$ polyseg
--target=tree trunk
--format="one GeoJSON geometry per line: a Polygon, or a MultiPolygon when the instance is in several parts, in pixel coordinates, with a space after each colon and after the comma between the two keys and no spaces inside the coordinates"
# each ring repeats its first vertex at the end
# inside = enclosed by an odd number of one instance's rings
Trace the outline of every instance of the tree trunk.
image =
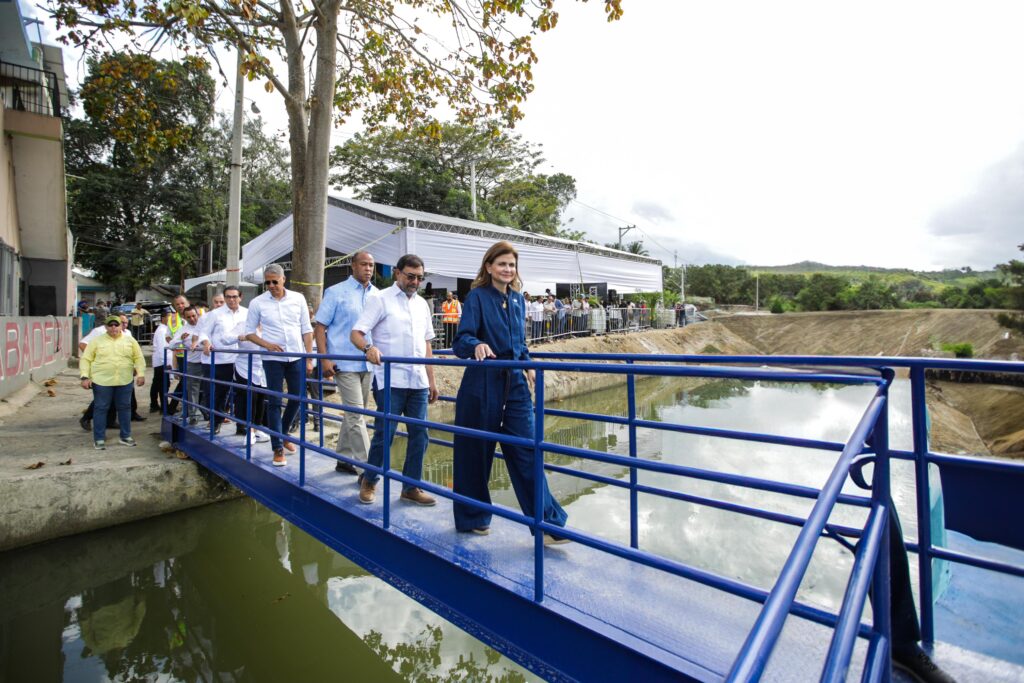
{"type": "MultiPolygon", "coordinates": [[[[292,156],[293,222],[293,254],[290,288],[302,292],[314,310],[318,307],[323,289],[325,253],[325,233],[330,145],[336,77],[338,2],[323,4],[323,14],[316,24],[317,47],[315,73],[310,95],[306,99],[303,75],[303,59],[300,49],[287,49],[288,54],[296,57],[289,60],[289,86],[294,96],[297,87],[302,89],[302,95],[294,98],[297,103],[288,107],[292,156]]],[[[298,43],[298,31],[289,38],[286,31],[286,43],[293,39],[298,43]]]]}

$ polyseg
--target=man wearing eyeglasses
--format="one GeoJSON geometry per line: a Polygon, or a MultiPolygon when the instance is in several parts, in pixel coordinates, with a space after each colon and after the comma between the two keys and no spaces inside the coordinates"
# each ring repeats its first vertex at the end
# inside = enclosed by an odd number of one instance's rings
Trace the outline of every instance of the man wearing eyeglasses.
{"type": "MultiPolygon", "coordinates": [[[[282,266],[272,263],[264,269],[265,292],[252,300],[248,310],[245,329],[247,340],[270,352],[312,353],[312,329],[307,302],[301,293],[285,289],[285,276],[282,266]]],[[[313,360],[279,355],[264,355],[262,361],[268,389],[274,392],[282,392],[286,382],[289,395],[296,397],[288,399],[282,421],[282,397],[276,394],[269,395],[267,419],[271,435],[274,466],[286,466],[283,442],[278,434],[285,433],[282,425],[291,425],[299,410],[303,394],[302,383],[306,373],[313,371],[313,360]]]]}
{"type": "MultiPolygon", "coordinates": [[[[374,258],[369,252],[360,251],[352,256],[351,276],[342,282],[327,288],[315,317],[314,334],[318,348],[323,353],[343,355],[358,355],[363,353],[351,343],[350,335],[354,324],[364,309],[367,299],[379,290],[371,282],[375,264],[374,258]]],[[[371,375],[366,360],[341,360],[321,359],[323,379],[335,378],[342,404],[359,408],[367,408],[370,393],[371,375]]],[[[363,415],[345,410],[336,448],[338,453],[361,462],[367,461],[370,440],[363,415]]],[[[336,470],[354,475],[359,473],[352,464],[338,460],[336,470]]]]}
{"type": "MultiPolygon", "coordinates": [[[[218,434],[225,419],[223,414],[227,409],[227,400],[230,387],[227,383],[234,379],[234,368],[237,354],[229,351],[237,348],[243,334],[248,312],[246,307],[241,306],[242,298],[240,288],[229,284],[222,293],[214,297],[214,309],[201,319],[200,342],[203,347],[203,355],[208,364],[212,356],[214,366],[214,377],[217,382],[214,387],[214,432],[218,434]],[[218,297],[225,305],[217,305],[218,297]]],[[[236,425],[236,434],[245,434],[244,426],[236,425]]]]}
{"type": "MultiPolygon", "coordinates": [[[[401,257],[396,265],[394,285],[369,298],[350,335],[350,340],[374,366],[373,391],[378,412],[384,407],[384,370],[381,357],[432,358],[430,342],[434,337],[431,309],[416,292],[425,275],[424,262],[416,255],[408,254],[401,257]],[[369,335],[374,342],[366,341],[369,335]]],[[[391,364],[390,383],[390,410],[394,414],[422,420],[426,419],[428,403],[434,403],[438,397],[432,364],[391,364]]],[[[404,424],[408,434],[403,475],[412,480],[421,480],[423,459],[427,444],[427,428],[418,425],[404,424]]],[[[398,423],[389,420],[388,434],[384,435],[383,420],[376,418],[368,459],[369,465],[383,466],[384,450],[389,449],[398,423]]],[[[402,500],[424,506],[435,505],[435,499],[413,484],[403,483],[402,500]]],[[[360,477],[359,503],[370,504],[375,498],[376,473],[364,471],[360,477]]]]}

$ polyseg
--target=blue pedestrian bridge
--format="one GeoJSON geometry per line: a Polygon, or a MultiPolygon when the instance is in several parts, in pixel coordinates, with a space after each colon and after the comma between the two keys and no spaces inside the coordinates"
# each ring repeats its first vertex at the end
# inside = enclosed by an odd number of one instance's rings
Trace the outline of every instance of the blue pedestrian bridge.
{"type": "MultiPolygon", "coordinates": [[[[539,506],[531,516],[501,504],[487,505],[457,495],[442,482],[419,484],[440,501],[427,509],[398,501],[404,477],[386,452],[376,504],[360,505],[353,477],[334,472],[338,460],[352,463],[306,423],[340,421],[339,408],[397,423],[429,426],[435,446],[451,448],[452,434],[512,441],[507,437],[436,421],[418,421],[381,411],[346,407],[324,397],[322,379],[314,377],[291,399],[302,400],[298,432],[281,436],[298,446],[287,467],[272,467],[270,446],[246,436],[215,434],[211,424],[189,425],[184,417],[163,415],[164,438],[269,508],[546,680],[903,681],[890,667],[890,520],[894,473],[903,472],[911,492],[903,520],[924,646],[946,670],[962,681],[1024,681],[1024,462],[932,452],[929,441],[931,418],[926,405],[926,379],[933,371],[1021,383],[1024,363],[883,357],[585,355],[536,352],[533,362],[485,361],[512,370],[535,369],[535,434],[514,441],[535,451],[536,474],[574,478],[590,491],[612,492],[600,499],[605,519],[616,519],[622,534],[578,522],[571,505],[566,529],[545,524],[539,506]],[[658,377],[690,382],[733,380],[778,386],[861,387],[864,399],[857,421],[840,429],[846,439],[832,440],[670,421],[637,409],[646,382],[658,377]],[[545,374],[596,373],[616,375],[625,400],[615,415],[584,412],[545,399],[545,374]],[[613,425],[626,438],[614,452],[558,442],[544,428],[555,421],[613,425]],[[495,518],[488,536],[455,532],[451,508],[453,500],[488,508],[495,518]],[[891,388],[909,383],[909,448],[890,442],[891,388]],[[728,555],[727,570],[711,571],[661,539],[682,539],[695,549],[713,544],[728,555]],[[754,579],[746,567],[763,563],[764,546],[742,540],[771,529],[779,560],[765,579],[754,579]],[[699,442],[714,455],[721,444],[743,447],[727,462],[690,460],[683,445],[699,442]],[[743,453],[778,448],[783,464],[767,472],[745,470],[743,453]],[[715,515],[729,517],[746,535],[711,534],[706,521],[715,515]],[[664,436],[679,453],[648,452],[651,435],[664,436]],[[655,516],[655,502],[668,501],[687,514],[655,516]],[[556,532],[573,543],[545,547],[541,532],[556,532]],[[833,600],[815,592],[822,582],[838,586],[833,600]]],[[[385,358],[385,396],[392,363],[471,364],[442,353],[432,359],[385,358]]],[[[826,413],[804,408],[803,421],[828,419],[826,413]]],[[[185,376],[182,381],[226,384],[211,376],[185,376]]],[[[271,391],[249,386],[246,401],[271,391]]],[[[214,411],[213,396],[202,408],[214,411]]]]}

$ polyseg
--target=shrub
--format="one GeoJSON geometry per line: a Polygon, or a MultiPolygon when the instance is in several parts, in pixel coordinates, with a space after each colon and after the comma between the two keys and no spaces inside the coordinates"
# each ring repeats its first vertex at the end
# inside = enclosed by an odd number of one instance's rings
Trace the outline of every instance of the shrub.
{"type": "Polygon", "coordinates": [[[966,359],[973,358],[973,345],[970,343],[943,343],[941,346],[942,350],[953,353],[956,358],[962,358],[966,359]]]}

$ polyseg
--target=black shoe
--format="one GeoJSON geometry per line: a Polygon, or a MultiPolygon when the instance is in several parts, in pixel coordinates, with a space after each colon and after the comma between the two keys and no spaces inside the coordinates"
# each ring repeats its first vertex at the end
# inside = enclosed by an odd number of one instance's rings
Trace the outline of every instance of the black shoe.
{"type": "Polygon", "coordinates": [[[244,427],[242,428],[237,428],[236,426],[235,436],[244,436],[246,435],[246,431],[244,427]]]}
{"type": "Polygon", "coordinates": [[[915,644],[910,646],[894,649],[892,655],[893,667],[910,676],[912,680],[924,683],[955,683],[955,679],[940,668],[922,648],[915,644]]]}
{"type": "Polygon", "coordinates": [[[147,418],[142,416],[137,413],[133,413],[131,416],[131,421],[134,422],[139,422],[146,421],[147,418]]]}
{"type": "Polygon", "coordinates": [[[87,431],[91,431],[91,420],[83,415],[80,419],[79,423],[83,430],[87,431]]]}
{"type": "Polygon", "coordinates": [[[219,425],[215,425],[213,433],[216,435],[219,435],[221,430],[221,425],[217,424],[219,425]]]}
{"type": "Polygon", "coordinates": [[[358,475],[358,470],[352,465],[346,462],[338,461],[336,464],[335,470],[338,472],[342,472],[347,473],[353,475],[358,475]]]}

